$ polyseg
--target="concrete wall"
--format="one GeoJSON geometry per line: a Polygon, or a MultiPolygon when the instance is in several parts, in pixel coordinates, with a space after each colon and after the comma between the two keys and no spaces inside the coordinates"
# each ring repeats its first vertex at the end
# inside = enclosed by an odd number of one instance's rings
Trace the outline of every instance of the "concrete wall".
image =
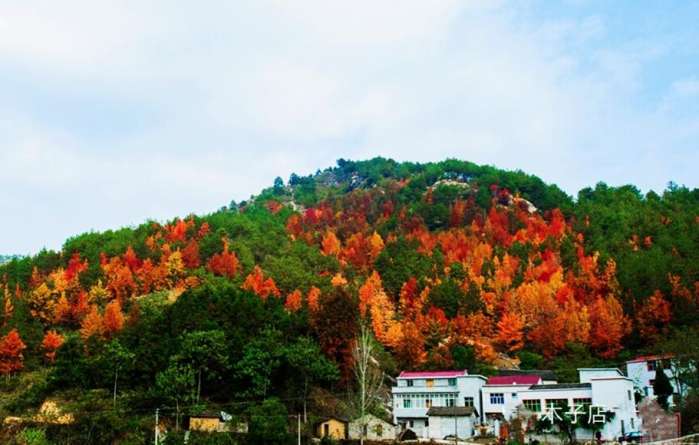
{"type": "Polygon", "coordinates": [[[454,435],[456,430],[459,438],[468,438],[474,436],[474,426],[475,416],[467,417],[457,417],[455,422],[454,417],[431,416],[429,420],[429,428],[428,437],[434,439],[442,439],[448,435],[454,435]]]}

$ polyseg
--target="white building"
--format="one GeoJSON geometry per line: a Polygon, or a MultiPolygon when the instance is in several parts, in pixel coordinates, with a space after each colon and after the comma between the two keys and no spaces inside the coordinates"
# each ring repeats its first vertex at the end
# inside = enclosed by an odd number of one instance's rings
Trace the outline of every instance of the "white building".
{"type": "MultiPolygon", "coordinates": [[[[626,362],[627,372],[628,377],[633,380],[635,387],[645,396],[655,399],[656,397],[654,393],[653,386],[656,374],[658,368],[662,368],[673,387],[673,396],[679,393],[679,389],[671,368],[669,360],[672,356],[668,355],[653,355],[651,356],[641,356],[626,362]]],[[[673,402],[673,397],[668,400],[671,405],[673,402]]]]}
{"type": "MultiPolygon", "coordinates": [[[[529,411],[542,415],[555,406],[560,406],[563,402],[572,409],[580,405],[588,414],[590,406],[603,408],[614,413],[614,417],[601,428],[602,437],[606,440],[616,439],[624,433],[640,430],[640,420],[637,413],[632,380],[623,375],[617,368],[584,368],[578,370],[580,383],[552,384],[545,384],[535,376],[491,377],[486,385],[482,387],[483,411],[487,422],[493,426],[497,435],[501,420],[511,420],[521,405],[529,411]]],[[[580,429],[576,432],[577,439],[592,438],[592,431],[580,429]]]]}
{"type": "Polygon", "coordinates": [[[404,371],[397,377],[396,386],[392,387],[394,423],[398,425],[400,430],[408,428],[415,432],[419,438],[430,438],[430,421],[428,417],[428,410],[433,407],[473,407],[477,416],[482,412],[481,407],[480,390],[487,381],[485,377],[478,375],[469,375],[466,370],[454,370],[450,371],[404,371]]]}
{"type": "Polygon", "coordinates": [[[479,421],[474,407],[454,407],[433,407],[429,409],[427,413],[429,420],[428,437],[432,439],[443,439],[456,436],[461,439],[472,438],[475,434],[475,425],[479,421]]]}

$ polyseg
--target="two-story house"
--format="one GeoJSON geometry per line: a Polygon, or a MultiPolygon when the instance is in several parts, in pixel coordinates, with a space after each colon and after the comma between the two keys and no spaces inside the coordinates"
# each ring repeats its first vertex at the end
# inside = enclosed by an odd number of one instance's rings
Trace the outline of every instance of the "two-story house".
{"type": "Polygon", "coordinates": [[[397,377],[396,386],[392,387],[394,421],[401,429],[410,428],[418,437],[425,438],[430,437],[428,411],[433,407],[473,407],[479,418],[482,412],[481,389],[487,381],[485,377],[478,375],[469,375],[467,370],[451,370],[447,371],[404,371],[397,377]]]}
{"type": "MultiPolygon", "coordinates": [[[[491,377],[486,385],[482,387],[483,399],[483,409],[487,422],[497,431],[502,420],[511,420],[521,408],[540,416],[557,407],[567,405],[570,410],[578,408],[588,416],[590,407],[599,407],[604,411],[610,411],[614,413],[613,419],[602,424],[600,430],[603,438],[607,440],[617,439],[621,434],[640,430],[640,420],[638,416],[634,397],[632,380],[623,375],[620,370],[613,368],[582,368],[578,370],[579,383],[544,383],[539,376],[507,376],[491,377]]],[[[592,438],[592,430],[579,429],[576,433],[577,439],[592,438]]]]}
{"type": "MultiPolygon", "coordinates": [[[[679,394],[680,390],[672,370],[669,359],[673,356],[665,354],[666,355],[658,355],[640,356],[626,362],[627,372],[628,377],[633,380],[636,387],[643,395],[654,399],[655,396],[653,388],[657,370],[662,369],[673,387],[673,395],[679,394]]],[[[673,397],[668,400],[671,405],[673,404],[673,397]]]]}

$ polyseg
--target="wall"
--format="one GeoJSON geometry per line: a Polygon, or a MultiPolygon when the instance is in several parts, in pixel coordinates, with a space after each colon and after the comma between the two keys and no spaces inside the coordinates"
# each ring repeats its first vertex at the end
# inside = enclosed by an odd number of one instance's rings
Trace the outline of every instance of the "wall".
{"type": "MultiPolygon", "coordinates": [[[[429,428],[428,437],[434,439],[442,439],[448,435],[453,435],[455,430],[455,422],[453,417],[432,416],[429,420],[430,421],[429,428]]],[[[457,417],[456,424],[457,434],[459,438],[468,438],[474,436],[474,428],[473,428],[475,416],[470,417],[457,417]]]]}

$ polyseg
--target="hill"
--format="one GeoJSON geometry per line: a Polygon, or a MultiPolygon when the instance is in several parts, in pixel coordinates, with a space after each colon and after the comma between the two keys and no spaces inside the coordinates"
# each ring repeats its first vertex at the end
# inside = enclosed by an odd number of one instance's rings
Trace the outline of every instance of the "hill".
{"type": "Polygon", "coordinates": [[[634,354],[666,351],[673,338],[693,332],[699,321],[699,190],[671,185],[662,194],[641,192],[633,186],[611,187],[601,184],[580,191],[575,198],[533,176],[455,160],[424,164],[405,163],[379,158],[360,162],[340,160],[336,166],[305,177],[294,175],[286,182],[279,178],[260,194],[205,216],[192,215],[164,223],[149,221],[137,227],[80,235],[66,241],[60,252],[43,251],[32,257],[15,258],[0,267],[3,315],[0,371],[8,375],[37,373],[37,380],[1,406],[3,414],[26,415],[48,396],[74,400],[69,408],[85,413],[69,433],[99,441],[131,434],[146,436],[146,418],[156,406],[197,408],[220,407],[239,413],[272,396],[285,401],[280,409],[348,410],[336,400],[330,409],[326,400],[351,388],[353,342],[360,325],[368,325],[381,350],[376,358],[387,375],[403,369],[465,368],[488,375],[498,366],[555,369],[562,380],[572,380],[576,366],[619,365],[634,354]]]}

